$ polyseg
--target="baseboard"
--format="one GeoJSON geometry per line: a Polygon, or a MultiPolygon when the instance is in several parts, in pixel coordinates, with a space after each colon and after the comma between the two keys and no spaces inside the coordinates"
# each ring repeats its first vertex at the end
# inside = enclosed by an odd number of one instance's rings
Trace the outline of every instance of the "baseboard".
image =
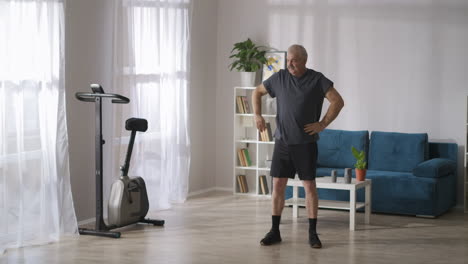
{"type": "Polygon", "coordinates": [[[216,189],[213,187],[211,188],[209,188],[196,191],[192,192],[189,193],[187,197],[190,197],[205,193],[208,192],[213,191],[216,189]]]}
{"type": "Polygon", "coordinates": [[[211,188],[204,189],[192,192],[189,193],[188,196],[189,197],[195,196],[201,194],[213,191],[223,191],[232,192],[232,188],[215,187],[211,187],[211,188]]]}
{"type": "Polygon", "coordinates": [[[89,219],[83,220],[78,222],[78,226],[85,225],[90,223],[94,223],[96,218],[94,217],[89,219]]]}
{"type": "Polygon", "coordinates": [[[216,187],[214,188],[218,191],[224,191],[231,192],[234,190],[231,188],[220,187],[216,187]]]}

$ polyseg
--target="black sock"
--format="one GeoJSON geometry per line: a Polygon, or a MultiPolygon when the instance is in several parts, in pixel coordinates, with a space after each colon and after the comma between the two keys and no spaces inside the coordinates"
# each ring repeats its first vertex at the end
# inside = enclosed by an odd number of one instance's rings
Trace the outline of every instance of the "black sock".
{"type": "Polygon", "coordinates": [[[272,215],[272,226],[271,230],[274,231],[278,231],[279,233],[279,226],[281,218],[281,215],[277,216],[278,215],[272,215]]]}
{"type": "Polygon", "coordinates": [[[317,218],[309,218],[309,235],[311,235],[316,234],[316,230],[317,218]]]}

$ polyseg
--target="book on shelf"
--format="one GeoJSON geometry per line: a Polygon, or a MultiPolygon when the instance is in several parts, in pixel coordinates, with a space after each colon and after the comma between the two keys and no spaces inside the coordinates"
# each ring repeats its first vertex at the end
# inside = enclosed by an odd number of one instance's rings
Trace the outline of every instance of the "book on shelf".
{"type": "Polygon", "coordinates": [[[237,175],[237,180],[239,192],[244,193],[245,193],[245,191],[244,187],[242,183],[241,175],[237,175]]]}
{"type": "Polygon", "coordinates": [[[246,163],[245,163],[247,167],[250,166],[252,166],[252,161],[250,157],[249,150],[247,148],[243,148],[245,149],[241,149],[243,150],[243,155],[244,153],[246,163]]]}
{"type": "Polygon", "coordinates": [[[247,182],[246,177],[245,175],[237,175],[237,179],[238,187],[240,193],[248,193],[248,186],[247,182]]]}
{"type": "Polygon", "coordinates": [[[244,113],[248,114],[249,112],[250,114],[250,108],[248,100],[246,96],[242,96],[242,100],[244,108],[244,113]]]}
{"type": "Polygon", "coordinates": [[[243,151],[242,149],[238,149],[238,157],[240,166],[246,167],[244,166],[246,166],[246,162],[244,156],[243,151]]]}
{"type": "Polygon", "coordinates": [[[249,114],[250,112],[250,105],[248,101],[247,96],[236,96],[236,105],[237,113],[244,114],[249,114]]]}
{"type": "Polygon", "coordinates": [[[249,192],[248,185],[246,177],[246,175],[240,175],[241,177],[241,181],[243,185],[244,191],[244,193],[248,193],[249,192]]]}
{"type": "Polygon", "coordinates": [[[266,129],[267,133],[266,131],[268,137],[268,141],[273,141],[273,137],[272,132],[271,123],[267,122],[266,125],[266,129]]]}
{"type": "Polygon", "coordinates": [[[260,186],[261,194],[268,194],[269,192],[267,180],[266,175],[260,175],[259,178],[259,182],[260,186]]]}
{"type": "Polygon", "coordinates": [[[241,114],[245,113],[243,104],[241,96],[236,96],[236,102],[237,112],[241,114]]]}
{"type": "Polygon", "coordinates": [[[238,154],[239,164],[244,167],[247,167],[252,166],[252,161],[249,152],[250,151],[246,148],[241,148],[239,149],[238,150],[238,154]]]}
{"type": "Polygon", "coordinates": [[[265,129],[262,131],[258,133],[260,133],[260,137],[261,141],[263,141],[268,142],[273,140],[273,138],[271,130],[271,125],[268,121],[265,125],[265,129]]]}
{"type": "Polygon", "coordinates": [[[264,130],[260,132],[261,137],[261,141],[265,141],[265,142],[269,141],[266,127],[264,130]]]}
{"type": "Polygon", "coordinates": [[[265,136],[266,135],[262,132],[264,131],[259,131],[259,135],[260,141],[266,141],[265,136]]]}

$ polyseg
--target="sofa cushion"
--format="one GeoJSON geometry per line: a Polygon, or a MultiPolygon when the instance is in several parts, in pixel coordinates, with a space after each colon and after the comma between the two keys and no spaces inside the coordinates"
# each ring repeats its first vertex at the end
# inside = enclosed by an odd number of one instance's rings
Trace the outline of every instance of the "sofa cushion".
{"type": "Polygon", "coordinates": [[[413,170],[414,175],[419,177],[436,178],[442,177],[453,173],[454,175],[456,168],[456,164],[453,160],[438,158],[428,160],[421,163],[413,170]]]}
{"type": "Polygon", "coordinates": [[[367,153],[369,137],[368,131],[350,131],[326,129],[319,134],[320,138],[317,143],[318,147],[318,158],[317,163],[319,167],[340,168],[353,168],[356,161],[351,151],[351,146],[353,146],[359,150],[363,150],[367,153]]]}
{"type": "Polygon", "coordinates": [[[369,157],[368,168],[372,170],[377,170],[403,172],[411,172],[420,163],[424,161],[427,154],[428,138],[427,133],[412,134],[408,133],[382,132],[374,131],[371,135],[369,151],[369,157]]]}
{"type": "Polygon", "coordinates": [[[413,177],[415,176],[412,173],[408,172],[400,172],[388,171],[372,170],[368,169],[366,173],[366,178],[373,180],[378,179],[382,179],[386,177],[387,177],[387,179],[406,178],[413,177]]]}
{"type": "MultiPolygon", "coordinates": [[[[366,178],[371,179],[373,192],[377,191],[380,196],[388,198],[389,200],[398,198],[400,199],[431,200],[434,192],[433,185],[435,183],[434,179],[423,178],[415,177],[412,173],[404,172],[381,171],[369,170],[367,172],[366,178]]],[[[387,202],[391,204],[392,200],[387,202]]]]}

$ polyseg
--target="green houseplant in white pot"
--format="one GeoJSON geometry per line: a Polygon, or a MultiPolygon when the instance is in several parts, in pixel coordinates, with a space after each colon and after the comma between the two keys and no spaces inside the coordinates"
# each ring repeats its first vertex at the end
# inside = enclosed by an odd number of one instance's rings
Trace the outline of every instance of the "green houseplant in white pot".
{"type": "Polygon", "coordinates": [[[245,41],[235,43],[231,53],[232,54],[229,58],[234,60],[229,66],[231,71],[235,69],[236,70],[241,73],[241,86],[247,87],[251,86],[255,86],[255,81],[256,73],[267,61],[265,57],[266,50],[262,50],[262,46],[258,46],[254,43],[249,38],[245,41]]]}
{"type": "Polygon", "coordinates": [[[353,145],[351,149],[353,155],[356,159],[355,167],[356,179],[358,181],[364,181],[366,176],[366,167],[367,163],[366,160],[366,156],[364,150],[360,151],[358,151],[353,145]]]}

